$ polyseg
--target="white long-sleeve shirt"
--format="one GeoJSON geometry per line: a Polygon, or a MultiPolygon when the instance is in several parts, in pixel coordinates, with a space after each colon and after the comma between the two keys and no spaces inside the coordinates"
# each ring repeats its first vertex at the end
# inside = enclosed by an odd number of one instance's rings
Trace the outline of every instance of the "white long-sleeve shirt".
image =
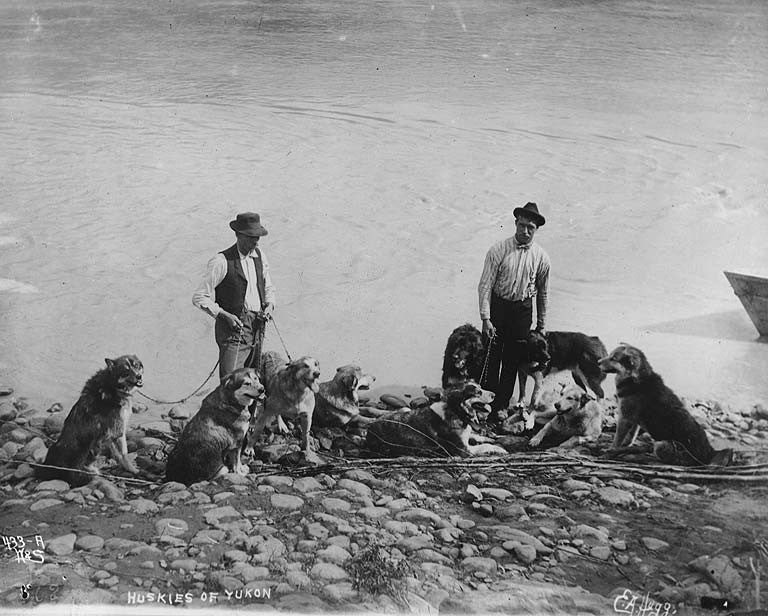
{"type": "MultiPolygon", "coordinates": [[[[215,302],[215,290],[225,277],[227,272],[227,259],[221,252],[209,260],[202,282],[194,292],[192,300],[193,304],[215,318],[223,309],[215,302]]],[[[261,311],[261,300],[258,289],[257,276],[252,258],[257,256],[255,250],[245,256],[238,251],[241,261],[242,268],[247,281],[244,309],[256,312],[261,311]]],[[[259,248],[261,255],[265,287],[265,304],[275,304],[275,289],[271,279],[268,261],[263,250],[259,248]]]]}
{"type": "Polygon", "coordinates": [[[520,301],[535,297],[537,310],[537,326],[543,328],[545,324],[550,270],[550,260],[543,248],[534,242],[527,246],[520,246],[514,236],[498,242],[491,247],[486,256],[483,270],[478,287],[480,315],[482,319],[490,318],[490,298],[493,293],[505,300],[520,301]]]}

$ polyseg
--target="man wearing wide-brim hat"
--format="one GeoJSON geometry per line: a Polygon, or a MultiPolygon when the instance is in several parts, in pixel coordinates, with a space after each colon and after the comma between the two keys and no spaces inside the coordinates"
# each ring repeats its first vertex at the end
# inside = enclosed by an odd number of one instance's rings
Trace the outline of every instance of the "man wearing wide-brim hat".
{"type": "Polygon", "coordinates": [[[542,247],[533,241],[536,231],[546,223],[545,218],[540,214],[536,203],[528,202],[524,206],[513,209],[516,231],[514,236],[502,240],[493,245],[487,253],[478,289],[480,314],[483,334],[486,340],[491,342],[483,386],[496,394],[488,420],[492,424],[499,420],[499,411],[507,407],[514,391],[518,367],[525,351],[524,342],[530,332],[533,316],[533,305],[535,299],[537,329],[543,333],[545,325],[550,267],[549,257],[542,247]]]}
{"type": "Polygon", "coordinates": [[[219,349],[219,374],[222,379],[233,370],[245,366],[258,368],[266,323],[271,318],[275,305],[275,290],[270,277],[268,262],[262,250],[258,247],[260,238],[268,233],[257,213],[245,212],[237,215],[236,219],[229,223],[236,236],[236,243],[209,260],[202,282],[193,295],[193,304],[215,318],[215,339],[219,349]]]}

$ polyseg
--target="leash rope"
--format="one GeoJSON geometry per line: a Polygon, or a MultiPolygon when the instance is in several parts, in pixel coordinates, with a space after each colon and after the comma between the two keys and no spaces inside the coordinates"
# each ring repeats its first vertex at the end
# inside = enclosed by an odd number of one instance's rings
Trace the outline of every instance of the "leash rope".
{"type": "MultiPolygon", "coordinates": [[[[239,324],[237,332],[238,339],[235,356],[234,364],[237,365],[238,363],[239,355],[241,346],[243,346],[242,341],[242,337],[243,327],[242,318],[243,314],[241,314],[240,324],[239,324]]],[[[250,345],[252,349],[254,345],[250,345]]]]}
{"type": "MultiPolygon", "coordinates": [[[[135,392],[143,397],[157,404],[178,404],[186,402],[201,390],[213,376],[220,364],[220,360],[217,361],[204,381],[196,389],[186,396],[178,400],[172,401],[162,400],[156,399],[147,395],[140,391],[135,392]]],[[[252,349],[256,347],[257,343],[249,345],[243,343],[242,336],[243,326],[241,321],[237,331],[238,336],[235,357],[235,365],[237,365],[241,348],[248,348],[252,349]]],[[[260,330],[258,345],[262,348],[266,329],[266,322],[260,330]]],[[[255,366],[251,366],[258,372],[260,364],[260,357],[254,359],[255,366]]],[[[270,320],[274,323],[274,317],[270,316],[265,320],[270,320]]]]}
{"type": "Polygon", "coordinates": [[[485,358],[480,378],[480,385],[482,386],[485,382],[487,374],[487,369],[492,346],[496,337],[495,333],[489,339],[488,347],[485,358]]]}
{"type": "Polygon", "coordinates": [[[292,361],[291,355],[288,351],[284,341],[277,326],[276,322],[274,318],[269,319],[271,320],[274,326],[280,340],[289,362],[292,361]]]}
{"type": "MultiPolygon", "coordinates": [[[[394,424],[407,428],[420,435],[432,442],[441,450],[445,452],[449,456],[454,456],[442,444],[423,432],[404,422],[380,417],[377,421],[394,424]]],[[[400,443],[393,443],[388,441],[376,433],[376,438],[381,442],[387,445],[399,447],[403,449],[411,449],[420,451],[424,448],[417,446],[411,446],[400,443]]]]}
{"type": "Polygon", "coordinates": [[[185,397],[174,401],[168,401],[156,399],[138,390],[135,391],[137,394],[157,404],[179,404],[185,402],[199,392],[204,387],[214,374],[219,365],[219,361],[218,359],[213,368],[203,382],[195,390],[185,397]]]}
{"type": "Polygon", "coordinates": [[[91,475],[95,477],[108,478],[128,482],[149,485],[160,485],[160,483],[151,481],[102,473],[94,471],[90,471],[83,469],[50,465],[20,460],[10,460],[5,463],[11,463],[19,465],[25,463],[32,467],[47,468],[70,471],[87,475],[91,475]]]}

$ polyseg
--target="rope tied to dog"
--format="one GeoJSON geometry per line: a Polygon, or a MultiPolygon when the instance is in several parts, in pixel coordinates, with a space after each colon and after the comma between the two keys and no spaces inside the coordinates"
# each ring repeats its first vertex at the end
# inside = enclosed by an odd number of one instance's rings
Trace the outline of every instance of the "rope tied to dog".
{"type": "Polygon", "coordinates": [[[21,465],[26,464],[32,467],[45,468],[74,472],[86,475],[90,475],[96,478],[112,479],[126,482],[144,485],[160,485],[162,482],[150,481],[136,478],[107,474],[95,471],[90,471],[86,469],[59,466],[20,460],[11,460],[6,463],[21,465]]]}
{"type": "Polygon", "coordinates": [[[481,387],[485,382],[487,374],[487,370],[492,347],[497,334],[494,334],[490,336],[486,353],[483,366],[480,377],[480,383],[481,387]]]}
{"type": "Polygon", "coordinates": [[[277,326],[276,322],[274,318],[270,318],[275,328],[277,334],[280,340],[289,362],[292,361],[291,355],[288,351],[284,341],[277,326]]]}
{"type": "MultiPolygon", "coordinates": [[[[213,376],[221,363],[218,359],[215,364],[207,376],[201,384],[188,395],[177,400],[162,400],[154,398],[138,390],[135,393],[152,402],[158,404],[181,404],[193,397],[206,385],[213,376]]],[[[257,346],[263,349],[263,344],[265,332],[265,327],[261,329],[259,340],[253,344],[244,344],[242,341],[242,322],[238,329],[238,342],[235,357],[236,364],[240,354],[241,348],[245,348],[252,349],[257,346]]],[[[272,322],[289,361],[293,361],[288,351],[284,340],[272,315],[264,315],[264,320],[272,322]]],[[[260,356],[253,360],[251,367],[258,372],[260,365],[260,356]]]]}
{"type": "Polygon", "coordinates": [[[185,402],[198,393],[209,381],[215,372],[219,365],[218,359],[206,378],[200,385],[188,395],[178,400],[173,401],[169,401],[156,399],[144,393],[139,390],[135,390],[136,393],[146,399],[158,404],[180,404],[185,402]]]}

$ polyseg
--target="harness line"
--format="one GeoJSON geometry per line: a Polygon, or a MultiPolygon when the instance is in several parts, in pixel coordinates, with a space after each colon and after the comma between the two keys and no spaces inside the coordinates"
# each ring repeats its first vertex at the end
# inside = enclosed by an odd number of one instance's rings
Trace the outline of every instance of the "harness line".
{"type": "Polygon", "coordinates": [[[485,358],[480,378],[480,385],[482,386],[485,382],[487,374],[487,369],[490,355],[492,346],[496,337],[495,332],[489,339],[488,347],[485,358]]]}
{"type": "MultiPolygon", "coordinates": [[[[217,361],[204,381],[196,389],[186,396],[178,400],[173,401],[161,400],[151,397],[138,390],[135,393],[157,404],[178,404],[186,402],[201,390],[213,376],[220,363],[218,359],[217,361]]],[[[243,344],[241,335],[242,331],[242,323],[238,329],[238,342],[235,357],[235,363],[237,363],[241,348],[248,348],[253,349],[256,345],[249,345],[243,344]]],[[[289,361],[291,361],[291,357],[280,333],[274,318],[270,315],[266,320],[272,322],[284,349],[289,361]]],[[[266,323],[265,327],[261,329],[259,344],[263,349],[263,343],[266,330],[266,323]]],[[[259,357],[254,359],[255,365],[251,366],[258,372],[261,358],[259,357]]]]}

